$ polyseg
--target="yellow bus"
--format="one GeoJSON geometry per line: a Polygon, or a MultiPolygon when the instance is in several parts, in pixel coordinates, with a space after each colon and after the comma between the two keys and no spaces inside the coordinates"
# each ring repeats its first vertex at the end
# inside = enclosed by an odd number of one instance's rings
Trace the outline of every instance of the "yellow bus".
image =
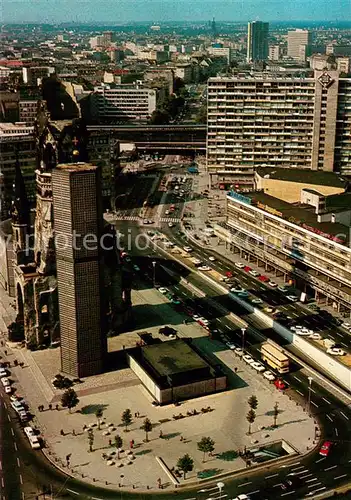
{"type": "Polygon", "coordinates": [[[271,367],[281,374],[288,373],[289,371],[289,358],[275,346],[267,342],[260,347],[262,359],[264,361],[271,367]]]}

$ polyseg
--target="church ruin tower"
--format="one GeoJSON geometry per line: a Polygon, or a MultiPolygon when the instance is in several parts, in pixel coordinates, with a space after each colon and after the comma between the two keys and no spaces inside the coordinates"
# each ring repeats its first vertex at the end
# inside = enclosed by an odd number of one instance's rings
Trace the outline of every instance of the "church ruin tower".
{"type": "Polygon", "coordinates": [[[30,248],[31,244],[30,237],[30,207],[27,196],[24,181],[18,159],[17,160],[15,166],[14,198],[12,205],[12,214],[13,242],[13,248],[15,256],[15,263],[18,265],[23,265],[28,263],[31,258],[30,248]]]}

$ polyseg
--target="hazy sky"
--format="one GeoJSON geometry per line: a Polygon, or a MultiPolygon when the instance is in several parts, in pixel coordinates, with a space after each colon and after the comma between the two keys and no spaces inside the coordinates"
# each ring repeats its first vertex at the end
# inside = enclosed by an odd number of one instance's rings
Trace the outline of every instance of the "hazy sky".
{"type": "Polygon", "coordinates": [[[67,22],[71,21],[80,22],[106,22],[147,21],[158,22],[172,20],[198,21],[207,20],[215,16],[217,20],[237,21],[258,20],[351,20],[351,0],[162,0],[16,0],[0,0],[2,5],[0,12],[0,21],[5,22],[67,22]]]}

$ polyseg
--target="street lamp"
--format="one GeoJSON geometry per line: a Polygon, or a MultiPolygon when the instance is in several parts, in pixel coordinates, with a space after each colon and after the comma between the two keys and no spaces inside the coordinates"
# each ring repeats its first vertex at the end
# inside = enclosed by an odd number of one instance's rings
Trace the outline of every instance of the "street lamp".
{"type": "Polygon", "coordinates": [[[156,261],[152,261],[153,269],[153,288],[155,288],[156,280],[156,261]]]}
{"type": "Polygon", "coordinates": [[[308,379],[309,384],[308,391],[308,414],[310,415],[311,396],[311,387],[313,379],[313,378],[309,376],[308,379]]]}
{"type": "Polygon", "coordinates": [[[245,344],[245,340],[246,328],[241,328],[242,334],[242,350],[244,354],[245,344]]]}
{"type": "Polygon", "coordinates": [[[218,482],[217,484],[217,488],[218,486],[220,496],[219,497],[218,496],[219,500],[222,498],[222,490],[224,487],[226,485],[222,482],[218,482]]]}

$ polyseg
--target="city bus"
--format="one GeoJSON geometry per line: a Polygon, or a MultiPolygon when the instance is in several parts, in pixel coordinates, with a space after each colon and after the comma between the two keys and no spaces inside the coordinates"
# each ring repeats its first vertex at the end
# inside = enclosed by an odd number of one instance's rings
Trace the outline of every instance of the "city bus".
{"type": "Polygon", "coordinates": [[[286,355],[273,345],[267,342],[262,345],[260,349],[263,362],[264,361],[271,367],[281,374],[288,373],[289,371],[289,359],[286,355]]]}

